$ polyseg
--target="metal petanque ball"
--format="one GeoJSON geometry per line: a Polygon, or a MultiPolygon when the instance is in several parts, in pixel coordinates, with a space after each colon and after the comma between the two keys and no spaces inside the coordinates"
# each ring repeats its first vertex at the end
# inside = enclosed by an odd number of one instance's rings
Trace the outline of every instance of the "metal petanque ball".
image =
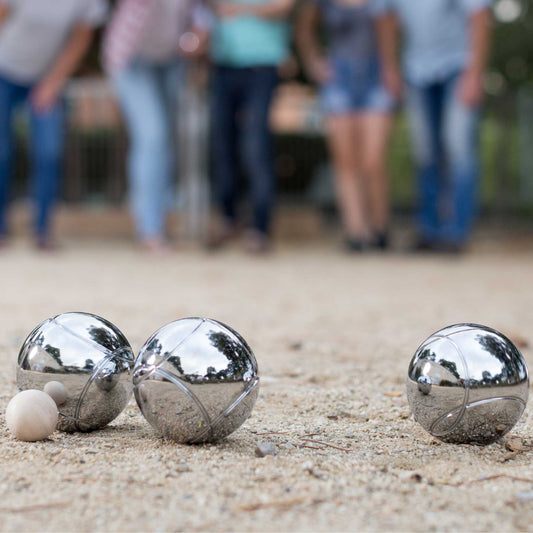
{"type": "Polygon", "coordinates": [[[524,411],[528,397],[529,382],[527,365],[521,354],[512,342],[502,334],[488,327],[472,324],[458,324],[443,329],[433,334],[419,347],[409,365],[407,381],[407,394],[409,403],[415,418],[429,433],[445,442],[487,444],[492,443],[505,434],[515,425],[524,411]]]}
{"type": "Polygon", "coordinates": [[[103,427],[117,417],[126,406],[132,395],[131,374],[134,362],[134,355],[126,338],[114,325],[100,317],[87,313],[74,312],[61,314],[46,320],[37,326],[24,341],[18,357],[17,384],[21,390],[32,389],[44,390],[51,381],[55,392],[53,397],[58,404],[59,414],[58,429],[65,431],[89,431],[103,427]]]}
{"type": "Polygon", "coordinates": [[[175,321],[163,327],[151,336],[140,351],[135,364],[133,379],[135,396],[140,409],[147,420],[158,433],[165,437],[181,443],[197,443],[215,441],[225,437],[234,431],[249,417],[259,392],[259,380],[256,360],[248,344],[236,331],[217,321],[203,318],[188,318],[175,321]]]}

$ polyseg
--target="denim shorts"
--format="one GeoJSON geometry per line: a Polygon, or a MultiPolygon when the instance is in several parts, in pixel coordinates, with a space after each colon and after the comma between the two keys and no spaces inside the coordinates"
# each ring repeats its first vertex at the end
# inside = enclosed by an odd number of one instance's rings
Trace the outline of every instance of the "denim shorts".
{"type": "Polygon", "coordinates": [[[337,57],[329,57],[329,64],[332,71],[332,77],[321,88],[321,105],[325,114],[340,114],[370,111],[389,112],[393,110],[395,105],[394,99],[381,82],[378,62],[373,60],[364,62],[337,57]]]}

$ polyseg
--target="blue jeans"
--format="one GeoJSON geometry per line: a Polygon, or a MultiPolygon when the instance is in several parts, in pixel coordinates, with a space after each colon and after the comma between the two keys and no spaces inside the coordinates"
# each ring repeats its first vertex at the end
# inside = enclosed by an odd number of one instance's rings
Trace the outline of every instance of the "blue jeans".
{"type": "MultiPolygon", "coordinates": [[[[49,230],[50,214],[56,198],[61,169],[63,146],[63,107],[61,103],[57,103],[52,109],[46,112],[39,112],[29,106],[31,133],[31,145],[32,173],[31,180],[33,196],[36,202],[35,229],[37,237],[46,237],[49,230]]],[[[26,103],[30,94],[32,87],[18,85],[0,76],[0,236],[5,236],[8,232],[6,214],[9,201],[13,152],[14,154],[13,112],[18,105],[26,103]]]]}
{"type": "Polygon", "coordinates": [[[333,75],[321,86],[320,94],[322,107],[325,113],[330,115],[366,112],[391,112],[394,108],[394,100],[380,80],[380,66],[377,59],[371,58],[361,64],[360,60],[340,56],[330,55],[327,60],[333,75]]]}
{"type": "Polygon", "coordinates": [[[409,85],[407,96],[415,158],[418,168],[419,206],[418,220],[420,236],[424,241],[463,244],[469,236],[477,210],[477,190],[479,170],[478,151],[478,137],[479,109],[467,107],[462,101],[458,92],[459,75],[454,75],[443,81],[422,87],[409,85]]]}
{"type": "Polygon", "coordinates": [[[275,181],[272,156],[271,139],[268,122],[269,112],[273,93],[278,81],[277,68],[268,66],[240,68],[217,66],[214,71],[213,90],[213,161],[218,200],[224,217],[231,222],[235,221],[236,211],[238,168],[238,142],[242,139],[242,154],[244,169],[250,181],[253,212],[253,228],[266,235],[269,231],[271,214],[275,190],[275,181]]]}
{"type": "Polygon", "coordinates": [[[130,138],[130,147],[128,155],[128,174],[130,190],[130,201],[138,235],[142,239],[164,237],[166,216],[172,203],[172,176],[176,143],[177,100],[181,70],[180,64],[176,62],[158,65],[136,60],[113,76],[112,80],[124,115],[130,138]]]}

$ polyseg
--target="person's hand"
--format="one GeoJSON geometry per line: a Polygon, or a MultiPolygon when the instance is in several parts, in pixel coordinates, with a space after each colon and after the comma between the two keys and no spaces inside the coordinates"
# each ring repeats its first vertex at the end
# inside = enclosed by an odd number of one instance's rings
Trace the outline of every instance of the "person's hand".
{"type": "Polygon", "coordinates": [[[30,100],[33,107],[36,111],[45,113],[50,111],[55,105],[59,99],[62,88],[62,84],[55,79],[45,78],[34,88],[30,96],[30,100]]]}
{"type": "Polygon", "coordinates": [[[459,95],[464,104],[468,107],[473,108],[478,107],[482,102],[484,94],[481,74],[472,69],[468,69],[463,72],[460,78],[458,87],[459,91],[459,95]]]}
{"type": "Polygon", "coordinates": [[[245,13],[245,7],[243,4],[226,0],[222,0],[217,2],[216,11],[217,15],[222,18],[228,18],[237,16],[241,15],[245,13]]]}
{"type": "Polygon", "coordinates": [[[401,100],[403,93],[403,79],[400,70],[395,64],[394,66],[384,66],[382,73],[383,82],[385,86],[392,95],[396,101],[401,100]]]}
{"type": "Polygon", "coordinates": [[[319,84],[323,84],[329,80],[330,80],[333,75],[331,68],[327,60],[323,57],[315,57],[308,61],[307,68],[309,75],[315,83],[319,84]]]}

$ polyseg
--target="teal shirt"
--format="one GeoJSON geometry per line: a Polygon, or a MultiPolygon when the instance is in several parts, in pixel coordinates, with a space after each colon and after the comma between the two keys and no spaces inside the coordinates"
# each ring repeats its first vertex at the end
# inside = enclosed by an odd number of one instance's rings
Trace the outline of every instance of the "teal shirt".
{"type": "MultiPolygon", "coordinates": [[[[276,66],[285,61],[289,55],[290,28],[288,20],[266,19],[250,15],[216,19],[212,34],[210,56],[216,64],[233,67],[276,66]]],[[[265,0],[239,0],[246,3],[259,3],[265,0]]]]}

